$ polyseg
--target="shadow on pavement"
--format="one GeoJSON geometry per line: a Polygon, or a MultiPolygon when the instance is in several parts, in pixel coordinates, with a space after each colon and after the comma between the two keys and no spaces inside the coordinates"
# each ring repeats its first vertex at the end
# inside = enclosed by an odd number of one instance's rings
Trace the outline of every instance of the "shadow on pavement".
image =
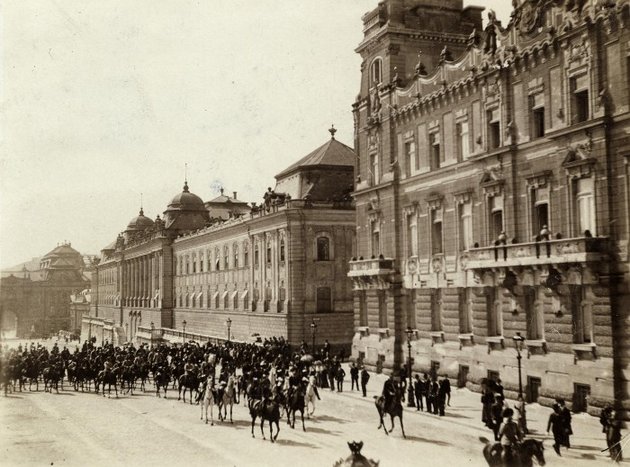
{"type": "Polygon", "coordinates": [[[331,422],[344,423],[348,423],[350,420],[339,418],[333,416],[325,415],[321,415],[319,416],[315,416],[310,420],[316,423],[319,422],[331,422]]]}
{"type": "Polygon", "coordinates": [[[412,435],[407,435],[406,438],[407,440],[416,441],[443,446],[452,446],[452,444],[448,442],[443,441],[434,439],[430,439],[412,435]]]}
{"type": "Polygon", "coordinates": [[[278,439],[274,442],[279,445],[289,446],[296,447],[305,447],[313,449],[319,449],[319,447],[315,445],[308,443],[300,442],[292,440],[278,439]]]}

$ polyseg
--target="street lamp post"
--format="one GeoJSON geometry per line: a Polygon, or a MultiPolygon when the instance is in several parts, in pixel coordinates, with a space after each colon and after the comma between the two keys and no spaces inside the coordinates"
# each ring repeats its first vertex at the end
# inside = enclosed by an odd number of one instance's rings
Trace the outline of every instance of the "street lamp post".
{"type": "Polygon", "coordinates": [[[518,368],[519,388],[519,397],[522,399],[523,395],[521,364],[522,357],[521,353],[523,345],[525,339],[521,336],[520,332],[515,332],[517,333],[513,337],[514,342],[517,353],[518,368]]]}
{"type": "Polygon", "coordinates": [[[230,332],[232,320],[228,317],[226,321],[227,329],[227,340],[229,343],[230,339],[230,332]]]}
{"type": "Polygon", "coordinates": [[[415,401],[414,403],[415,396],[413,386],[412,375],[412,371],[411,348],[412,348],[411,341],[414,332],[412,328],[408,327],[406,330],[408,340],[407,344],[408,350],[408,375],[407,398],[408,398],[407,405],[409,407],[415,407],[415,401]]]}
{"type": "Polygon", "coordinates": [[[186,320],[183,320],[182,324],[183,326],[183,341],[186,342],[186,324],[187,324],[186,320]]]}
{"type": "Polygon", "coordinates": [[[315,348],[315,338],[317,326],[314,319],[313,319],[310,325],[312,336],[312,347],[311,351],[314,356],[315,348]]]}

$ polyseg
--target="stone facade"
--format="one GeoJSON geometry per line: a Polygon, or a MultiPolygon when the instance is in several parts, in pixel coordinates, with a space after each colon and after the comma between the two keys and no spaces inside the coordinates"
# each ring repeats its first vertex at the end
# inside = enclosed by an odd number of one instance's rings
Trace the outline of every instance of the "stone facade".
{"type": "Polygon", "coordinates": [[[188,191],[188,187],[170,203],[163,220],[151,221],[141,212],[115,242],[102,251],[102,259],[97,269],[97,284],[90,317],[83,321],[83,335],[113,342],[166,340],[176,342],[188,339],[228,339],[228,320],[230,338],[245,341],[281,335],[297,346],[303,339],[311,343],[314,323],[317,342],[328,339],[332,345],[350,350],[353,324],[352,284],[347,275],[354,247],[354,203],[349,195],[353,187],[355,154],[351,149],[334,139],[335,130],[331,128],[333,138],[277,176],[275,190],[268,188],[261,205],[250,206],[234,197],[223,195],[205,203],[188,191]]]}
{"type": "Polygon", "coordinates": [[[71,331],[73,327],[71,304],[71,294],[90,287],[90,280],[85,276],[90,266],[85,263],[82,255],[68,244],[64,244],[58,246],[40,259],[36,269],[28,270],[25,266],[22,271],[13,273],[5,271],[0,282],[0,328],[2,336],[27,338],[49,336],[61,330],[71,331]]]}
{"type": "Polygon", "coordinates": [[[357,50],[363,58],[361,90],[354,107],[356,149],[359,159],[355,192],[357,216],[357,255],[349,271],[355,287],[355,329],[353,356],[376,368],[395,369],[407,364],[407,340],[410,335],[413,371],[438,371],[476,389],[483,378],[500,376],[509,393],[516,395],[519,380],[514,336],[524,337],[522,379],[526,397],[547,404],[563,396],[576,410],[596,411],[608,401],[628,405],[628,251],[630,208],[628,116],[629,34],[627,27],[630,1],[519,1],[505,29],[490,11],[488,25],[482,30],[480,9],[462,9],[462,1],[436,2],[389,0],[364,17],[364,38],[357,50]],[[428,45],[419,42],[434,35],[445,12],[461,18],[459,30],[445,32],[428,45]]]}

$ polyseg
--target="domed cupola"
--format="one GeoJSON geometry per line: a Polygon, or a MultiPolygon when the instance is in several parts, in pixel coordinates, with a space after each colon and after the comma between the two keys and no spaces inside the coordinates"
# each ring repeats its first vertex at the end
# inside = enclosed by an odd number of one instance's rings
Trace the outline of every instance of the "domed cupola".
{"type": "Polygon", "coordinates": [[[128,224],[126,230],[128,232],[132,232],[143,231],[150,227],[154,226],[154,222],[149,218],[145,216],[142,208],[141,208],[138,216],[134,217],[128,224]]]}
{"type": "Polygon", "coordinates": [[[166,229],[176,231],[180,233],[187,231],[203,228],[209,221],[209,214],[202,199],[198,196],[190,192],[187,181],[186,180],[182,192],[173,197],[164,214],[164,224],[166,229]]]}

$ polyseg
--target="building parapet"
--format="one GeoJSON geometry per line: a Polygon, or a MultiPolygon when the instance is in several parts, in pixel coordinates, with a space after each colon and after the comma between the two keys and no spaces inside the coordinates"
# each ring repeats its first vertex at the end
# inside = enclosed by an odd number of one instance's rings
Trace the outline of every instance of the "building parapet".
{"type": "Polygon", "coordinates": [[[362,259],[353,259],[350,263],[350,271],[348,275],[353,281],[355,289],[360,289],[373,288],[382,289],[389,288],[389,285],[394,281],[394,277],[397,273],[395,269],[395,262],[393,258],[382,258],[362,259]]]}

